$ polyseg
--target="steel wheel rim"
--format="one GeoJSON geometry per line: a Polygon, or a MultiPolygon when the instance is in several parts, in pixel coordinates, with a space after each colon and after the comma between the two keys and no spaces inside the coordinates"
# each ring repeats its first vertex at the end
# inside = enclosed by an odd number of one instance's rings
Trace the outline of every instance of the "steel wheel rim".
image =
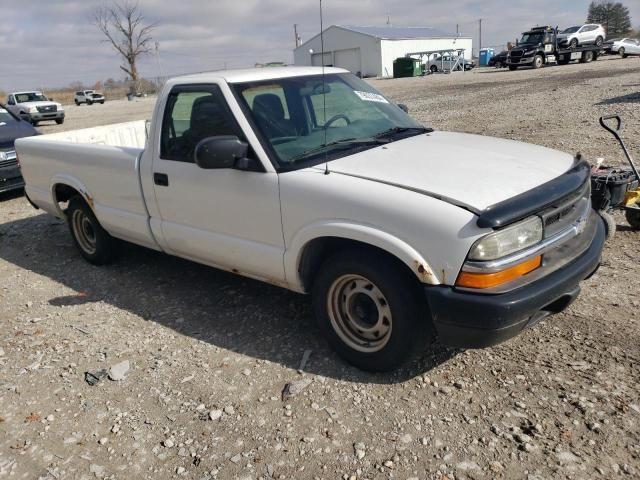
{"type": "Polygon", "coordinates": [[[72,226],[76,239],[82,250],[91,255],[95,253],[97,240],[95,231],[90,219],[82,210],[75,210],[72,215],[72,226]]]}
{"type": "Polygon", "coordinates": [[[351,348],[364,353],[376,353],[385,347],[391,336],[393,320],[390,306],[384,294],[373,282],[361,276],[353,274],[348,274],[340,277],[334,281],[329,290],[327,298],[328,311],[332,327],[341,340],[351,348]]]}

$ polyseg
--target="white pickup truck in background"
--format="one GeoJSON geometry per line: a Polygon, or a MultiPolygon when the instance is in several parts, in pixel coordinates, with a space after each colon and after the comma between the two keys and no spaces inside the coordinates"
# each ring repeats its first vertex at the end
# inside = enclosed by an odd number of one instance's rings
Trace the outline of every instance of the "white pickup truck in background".
{"type": "Polygon", "coordinates": [[[39,122],[51,120],[56,122],[56,124],[64,124],[65,112],[61,104],[50,99],[40,91],[28,91],[11,93],[7,97],[7,101],[6,108],[19,117],[37,127],[39,122]]]}
{"type": "Polygon", "coordinates": [[[473,348],[489,346],[514,336],[550,314],[564,310],[577,296],[580,282],[597,270],[604,241],[604,226],[590,205],[589,165],[577,157],[534,145],[482,136],[436,131],[420,125],[364,81],[338,68],[282,68],[219,72],[180,77],[168,82],[159,96],[147,137],[143,121],[17,140],[16,145],[29,200],[39,208],[68,221],[71,233],[82,255],[95,265],[111,262],[120,239],[311,295],[319,327],[335,350],[348,361],[366,370],[393,370],[436,339],[445,344],[473,348]]]}

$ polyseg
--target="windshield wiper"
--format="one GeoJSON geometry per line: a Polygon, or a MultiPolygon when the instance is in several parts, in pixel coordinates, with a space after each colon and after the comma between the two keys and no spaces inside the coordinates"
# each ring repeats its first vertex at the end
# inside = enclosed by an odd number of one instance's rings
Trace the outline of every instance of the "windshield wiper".
{"type": "Polygon", "coordinates": [[[389,136],[400,133],[412,132],[416,132],[416,134],[425,133],[429,133],[434,131],[434,129],[425,127],[394,127],[379,133],[373,138],[381,138],[389,136]]]}
{"type": "Polygon", "coordinates": [[[356,146],[383,145],[389,143],[389,140],[375,137],[368,138],[351,138],[343,139],[324,144],[312,149],[308,150],[293,158],[289,161],[294,162],[307,157],[321,152],[331,148],[348,148],[356,146]]]}

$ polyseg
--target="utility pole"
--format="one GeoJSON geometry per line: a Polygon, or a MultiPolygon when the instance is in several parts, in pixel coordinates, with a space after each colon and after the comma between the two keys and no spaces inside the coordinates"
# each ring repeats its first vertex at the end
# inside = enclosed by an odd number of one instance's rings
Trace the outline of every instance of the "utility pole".
{"type": "Polygon", "coordinates": [[[459,36],[459,24],[456,24],[456,36],[459,36]]]}
{"type": "Polygon", "coordinates": [[[161,86],[164,82],[164,77],[161,65],[159,49],[159,42],[155,41],[155,52],[157,61],[158,71],[158,85],[161,86]]]}
{"type": "Polygon", "coordinates": [[[482,19],[479,19],[479,43],[478,56],[480,56],[480,51],[482,48],[482,19]]]}
{"type": "Polygon", "coordinates": [[[297,31],[297,24],[294,24],[294,29],[295,47],[297,48],[299,47],[301,43],[301,39],[297,31]]]}

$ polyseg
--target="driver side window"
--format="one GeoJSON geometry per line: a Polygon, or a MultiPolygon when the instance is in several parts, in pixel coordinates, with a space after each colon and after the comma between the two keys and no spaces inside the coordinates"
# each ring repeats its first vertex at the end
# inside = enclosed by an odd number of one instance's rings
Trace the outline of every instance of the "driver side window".
{"type": "Polygon", "coordinates": [[[174,88],[168,98],[162,125],[160,159],[194,163],[194,151],[199,142],[208,137],[232,135],[242,138],[241,131],[234,119],[222,94],[217,86],[210,85],[206,86],[187,86],[174,88]]]}

